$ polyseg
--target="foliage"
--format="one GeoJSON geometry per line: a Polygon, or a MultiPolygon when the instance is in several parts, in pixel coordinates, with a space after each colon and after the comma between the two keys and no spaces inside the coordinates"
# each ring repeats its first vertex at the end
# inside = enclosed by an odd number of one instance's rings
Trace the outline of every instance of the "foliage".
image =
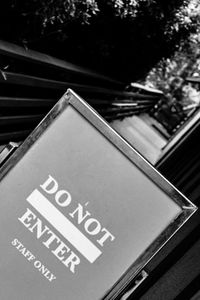
{"type": "Polygon", "coordinates": [[[146,84],[150,85],[163,90],[165,94],[169,93],[173,94],[174,92],[179,90],[180,94],[182,89],[185,84],[185,81],[188,76],[192,76],[194,74],[200,77],[200,4],[198,0],[192,0],[189,4],[182,12],[178,14],[179,22],[179,27],[182,22],[187,26],[191,25],[194,32],[191,31],[189,35],[187,40],[183,40],[180,44],[179,47],[171,57],[161,59],[161,60],[149,73],[146,79],[146,84]]]}
{"type": "Polygon", "coordinates": [[[89,23],[89,19],[98,12],[98,8],[97,4],[95,0],[54,0],[48,1],[50,0],[43,0],[42,2],[39,0],[34,0],[37,4],[37,13],[41,18],[43,27],[49,26],[49,22],[52,25],[61,24],[65,24],[66,22],[70,22],[75,20],[79,21],[84,24],[89,23]]]}
{"type": "Polygon", "coordinates": [[[162,58],[160,62],[151,70],[146,78],[145,84],[152,87],[157,88],[163,91],[165,96],[165,97],[159,110],[165,112],[161,117],[160,122],[163,123],[163,115],[168,117],[164,125],[170,130],[170,126],[175,127],[174,122],[178,125],[182,121],[193,113],[200,105],[200,91],[199,84],[189,82],[186,77],[196,77],[200,78],[200,2],[195,0],[190,2],[190,4],[187,8],[187,23],[191,23],[196,27],[195,31],[190,33],[187,40],[183,40],[174,54],[167,58],[162,58]]]}
{"type": "Polygon", "coordinates": [[[34,17],[41,24],[41,28],[52,27],[52,25],[56,26],[60,25],[63,29],[67,23],[79,22],[82,24],[89,24],[92,18],[99,15],[102,16],[107,15],[108,11],[110,17],[117,17],[121,19],[127,19],[132,21],[138,18],[144,19],[142,18],[156,20],[165,25],[165,33],[170,33],[179,31],[182,27],[186,28],[190,27],[192,22],[191,17],[188,19],[188,4],[189,0],[177,0],[175,4],[174,1],[170,0],[165,4],[158,0],[82,0],[32,0],[28,2],[24,0],[11,0],[12,4],[12,8],[22,14],[24,18],[34,17]]]}
{"type": "Polygon", "coordinates": [[[163,57],[169,57],[179,45],[181,40],[187,39],[189,33],[196,28],[196,15],[190,11],[190,16],[188,16],[188,6],[190,2],[198,2],[198,0],[169,0],[167,1],[155,0],[47,0],[7,0],[7,15],[13,18],[6,17],[4,9],[0,9],[1,37],[6,35],[14,42],[26,44],[26,46],[82,64],[127,81],[134,80],[143,77],[145,73],[163,57]]]}

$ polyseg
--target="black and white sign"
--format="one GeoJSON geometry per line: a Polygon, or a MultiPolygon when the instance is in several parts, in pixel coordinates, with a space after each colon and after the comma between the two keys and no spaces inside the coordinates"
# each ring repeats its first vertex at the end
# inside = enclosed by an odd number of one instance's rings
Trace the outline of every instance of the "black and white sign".
{"type": "Polygon", "coordinates": [[[196,210],[195,206],[175,189],[102,119],[78,96],[69,90],[57,104],[49,114],[7,162],[2,169],[0,188],[0,237],[1,241],[0,254],[0,299],[58,300],[83,300],[114,299],[118,293],[143,267],[153,256],[196,210]]]}

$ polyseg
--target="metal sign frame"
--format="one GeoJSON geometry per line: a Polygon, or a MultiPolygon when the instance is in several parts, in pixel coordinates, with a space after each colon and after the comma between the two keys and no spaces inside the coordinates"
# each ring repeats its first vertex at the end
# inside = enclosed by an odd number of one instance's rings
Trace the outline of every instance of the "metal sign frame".
{"type": "Polygon", "coordinates": [[[101,116],[76,94],[70,89],[69,89],[57,103],[49,113],[40,123],[25,141],[5,163],[1,168],[0,181],[24,155],[50,125],[54,120],[57,117],[65,110],[68,105],[70,105],[82,115],[92,125],[100,132],[116,147],[136,166],[155,184],[165,193],[181,208],[181,212],[178,216],[146,250],[140,256],[121,277],[102,299],[107,300],[116,299],[136,276],[168,241],[196,211],[197,207],[185,197],[173,186],[149,163],[125,140],[114,130],[109,125],[101,116]]]}

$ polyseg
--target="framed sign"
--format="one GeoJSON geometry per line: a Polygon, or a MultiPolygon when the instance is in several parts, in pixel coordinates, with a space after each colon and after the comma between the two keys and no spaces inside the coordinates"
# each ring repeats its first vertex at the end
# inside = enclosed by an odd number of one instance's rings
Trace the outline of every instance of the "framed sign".
{"type": "Polygon", "coordinates": [[[165,179],[97,114],[91,107],[72,91],[68,90],[65,94],[38,126],[2,167],[0,187],[0,237],[1,241],[0,254],[0,300],[14,299],[83,300],[116,299],[128,285],[154,256],[190,217],[196,211],[196,207],[180,193],[165,179]]]}

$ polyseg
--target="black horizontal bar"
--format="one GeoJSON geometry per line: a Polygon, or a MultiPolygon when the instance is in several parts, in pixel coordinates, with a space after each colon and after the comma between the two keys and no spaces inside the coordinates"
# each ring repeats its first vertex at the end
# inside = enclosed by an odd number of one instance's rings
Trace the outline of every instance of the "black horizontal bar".
{"type": "Polygon", "coordinates": [[[0,133],[0,143],[3,143],[11,141],[9,140],[16,141],[21,141],[23,140],[30,134],[31,130],[22,130],[20,131],[13,131],[5,133],[0,133]]]}
{"type": "Polygon", "coordinates": [[[122,83],[109,77],[90,70],[76,65],[69,62],[58,59],[53,57],[46,54],[24,48],[14,44],[0,40],[0,53],[7,56],[16,58],[22,60],[43,65],[44,66],[53,67],[59,70],[70,72],[72,72],[85,76],[90,77],[109,82],[115,84],[122,85],[122,83]]]}
{"type": "MultiPolygon", "coordinates": [[[[116,120],[116,119],[123,118],[135,115],[139,113],[141,113],[141,110],[139,109],[136,111],[132,111],[120,113],[109,115],[103,115],[104,118],[109,121],[116,120]]],[[[142,112],[144,112],[145,112],[149,109],[143,109],[142,112]]]]}
{"type": "Polygon", "coordinates": [[[151,96],[141,95],[135,93],[115,90],[103,88],[96,86],[92,86],[67,82],[52,80],[44,78],[38,77],[22,74],[10,72],[3,72],[2,70],[0,78],[0,83],[14,84],[26,86],[30,86],[36,88],[44,88],[57,90],[61,90],[65,91],[69,88],[71,88],[75,90],[75,91],[88,93],[106,95],[116,97],[124,97],[140,99],[149,99],[150,97],[151,96]]]}
{"type": "Polygon", "coordinates": [[[98,111],[103,114],[109,114],[124,113],[128,112],[143,111],[145,109],[149,109],[152,107],[148,105],[137,105],[130,108],[131,107],[121,107],[111,108],[99,109],[98,111]]]}
{"type": "Polygon", "coordinates": [[[6,116],[0,117],[0,126],[4,126],[15,125],[24,123],[25,126],[28,123],[32,123],[39,122],[45,116],[40,114],[41,115],[28,115],[22,116],[24,115],[18,116],[6,116]]]}
{"type": "Polygon", "coordinates": [[[5,107],[44,107],[49,106],[55,103],[56,101],[57,100],[49,99],[28,98],[10,97],[2,97],[1,95],[0,100],[0,108],[5,107]]]}

